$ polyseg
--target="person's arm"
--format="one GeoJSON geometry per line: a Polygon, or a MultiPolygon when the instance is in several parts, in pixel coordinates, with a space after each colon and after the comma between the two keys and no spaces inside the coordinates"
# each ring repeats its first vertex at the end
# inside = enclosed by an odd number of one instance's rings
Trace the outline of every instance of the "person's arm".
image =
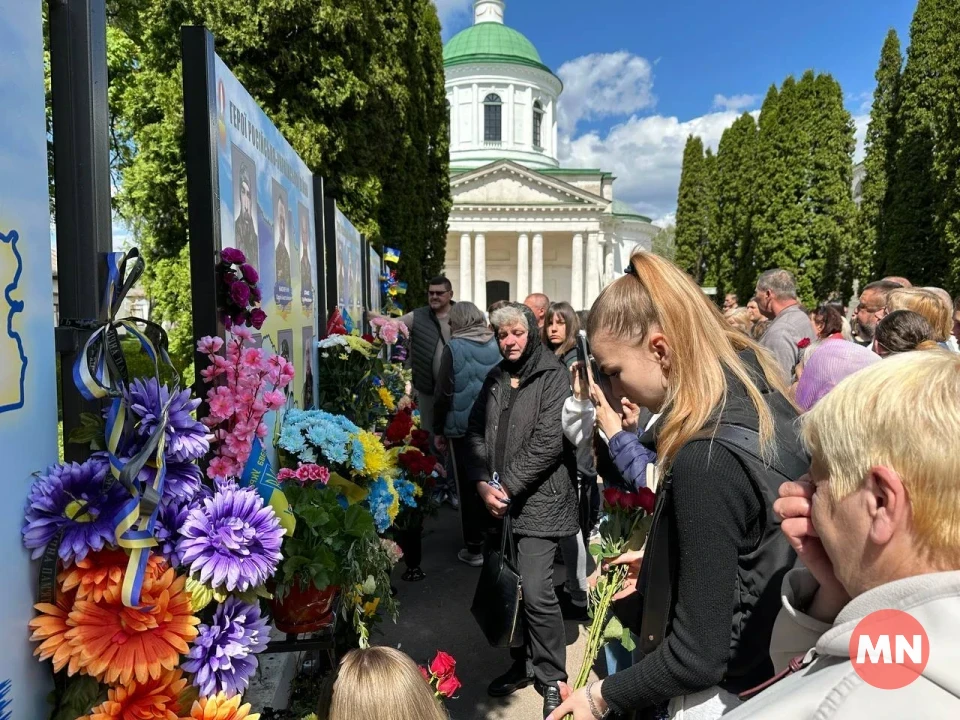
{"type": "Polygon", "coordinates": [[[501,482],[512,498],[532,490],[547,478],[562,461],[564,436],[561,427],[563,405],[570,392],[570,384],[565,372],[553,372],[546,381],[541,395],[536,427],[531,437],[511,459],[501,474],[501,482]]]}
{"type": "Polygon", "coordinates": [[[791,571],[784,577],[781,593],[782,607],[774,624],[770,645],[770,656],[774,666],[774,671],[778,673],[787,667],[792,659],[807,652],[832,625],[810,616],[807,611],[817,594],[819,584],[810,572],[803,567],[791,571]]]}
{"type": "Polygon", "coordinates": [[[471,412],[464,444],[465,450],[465,457],[461,463],[470,482],[477,483],[489,481],[491,475],[487,463],[486,440],[486,427],[487,405],[493,383],[490,375],[485,381],[475,402],[471,412]]]}
{"type": "Polygon", "coordinates": [[[454,389],[453,362],[451,349],[447,345],[442,352],[435,393],[434,410],[434,426],[433,431],[435,435],[443,435],[446,417],[451,405],[454,389]]]}
{"type": "Polygon", "coordinates": [[[724,678],[730,653],[731,626],[736,604],[736,588],[739,552],[761,510],[749,479],[735,456],[719,444],[696,440],[680,450],[671,469],[678,542],[678,557],[676,601],[670,632],[658,648],[635,665],[603,680],[602,696],[615,712],[624,713],[715,686],[724,678]]]}
{"type": "Polygon", "coordinates": [[[414,324],[414,312],[409,312],[400,317],[399,321],[404,324],[409,332],[413,330],[414,324]]]}
{"type": "Polygon", "coordinates": [[[627,483],[637,489],[646,486],[647,465],[656,461],[656,453],[642,444],[637,435],[625,431],[615,434],[609,443],[610,455],[620,474],[627,483]]]}

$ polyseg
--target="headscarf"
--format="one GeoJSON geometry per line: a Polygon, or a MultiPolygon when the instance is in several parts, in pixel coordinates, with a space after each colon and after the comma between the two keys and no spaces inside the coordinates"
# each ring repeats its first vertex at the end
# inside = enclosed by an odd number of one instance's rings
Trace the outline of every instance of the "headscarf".
{"type": "Polygon", "coordinates": [[[804,366],[802,375],[796,388],[796,402],[803,412],[807,412],[822,398],[844,379],[862,369],[880,361],[880,357],[870,350],[855,343],[843,340],[826,340],[816,349],[804,366]]]}
{"type": "Polygon", "coordinates": [[[544,348],[541,339],[536,318],[532,310],[524,305],[517,303],[510,303],[508,306],[521,310],[526,318],[528,329],[526,345],[520,357],[516,361],[511,361],[504,358],[500,364],[501,368],[514,377],[522,378],[530,371],[537,366],[544,348]]]}

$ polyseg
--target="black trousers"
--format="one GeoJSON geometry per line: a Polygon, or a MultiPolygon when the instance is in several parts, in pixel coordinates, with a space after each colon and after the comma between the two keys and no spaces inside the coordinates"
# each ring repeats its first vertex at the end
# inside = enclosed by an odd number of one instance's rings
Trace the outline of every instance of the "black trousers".
{"type": "Polygon", "coordinates": [[[492,518],[483,503],[476,489],[475,484],[466,479],[466,475],[461,463],[462,459],[465,455],[465,438],[449,438],[448,451],[459,497],[461,524],[464,547],[470,552],[476,554],[483,550],[485,533],[492,525],[492,518]]]}
{"type": "Polygon", "coordinates": [[[524,646],[510,650],[515,663],[524,662],[528,673],[533,675],[541,684],[554,684],[558,681],[566,681],[566,648],[564,623],[553,583],[554,558],[558,545],[558,538],[517,537],[518,569],[521,575],[524,616],[524,646]]]}

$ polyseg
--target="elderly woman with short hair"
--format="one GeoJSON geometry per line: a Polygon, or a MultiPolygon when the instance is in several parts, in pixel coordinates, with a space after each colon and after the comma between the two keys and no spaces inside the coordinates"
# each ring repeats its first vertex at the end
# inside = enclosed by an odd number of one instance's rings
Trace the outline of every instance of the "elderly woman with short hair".
{"type": "Polygon", "coordinates": [[[514,666],[491,683],[487,691],[494,697],[505,696],[535,681],[544,699],[544,716],[560,705],[558,682],[566,680],[564,623],[553,583],[553,562],[559,539],[579,532],[575,487],[576,469],[575,449],[563,435],[561,419],[563,405],[570,392],[569,373],[556,356],[543,346],[533,313],[523,306],[513,303],[492,312],[491,321],[503,360],[487,376],[471,414],[466,440],[469,458],[465,465],[489,513],[498,519],[510,514],[518,551],[518,569],[522,577],[525,621],[524,647],[511,650],[514,666]],[[490,482],[498,478],[500,488],[490,482]]]}

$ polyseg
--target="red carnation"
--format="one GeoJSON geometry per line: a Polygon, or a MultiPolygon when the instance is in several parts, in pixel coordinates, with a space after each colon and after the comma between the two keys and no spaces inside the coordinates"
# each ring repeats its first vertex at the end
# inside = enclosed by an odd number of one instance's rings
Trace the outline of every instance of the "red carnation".
{"type": "Polygon", "coordinates": [[[409,434],[413,426],[413,422],[412,417],[409,411],[405,410],[396,415],[387,427],[385,435],[388,442],[394,445],[398,444],[404,441],[409,434]]]}
{"type": "Polygon", "coordinates": [[[429,434],[427,431],[420,429],[412,430],[411,437],[411,444],[426,454],[429,449],[429,434]]]}

